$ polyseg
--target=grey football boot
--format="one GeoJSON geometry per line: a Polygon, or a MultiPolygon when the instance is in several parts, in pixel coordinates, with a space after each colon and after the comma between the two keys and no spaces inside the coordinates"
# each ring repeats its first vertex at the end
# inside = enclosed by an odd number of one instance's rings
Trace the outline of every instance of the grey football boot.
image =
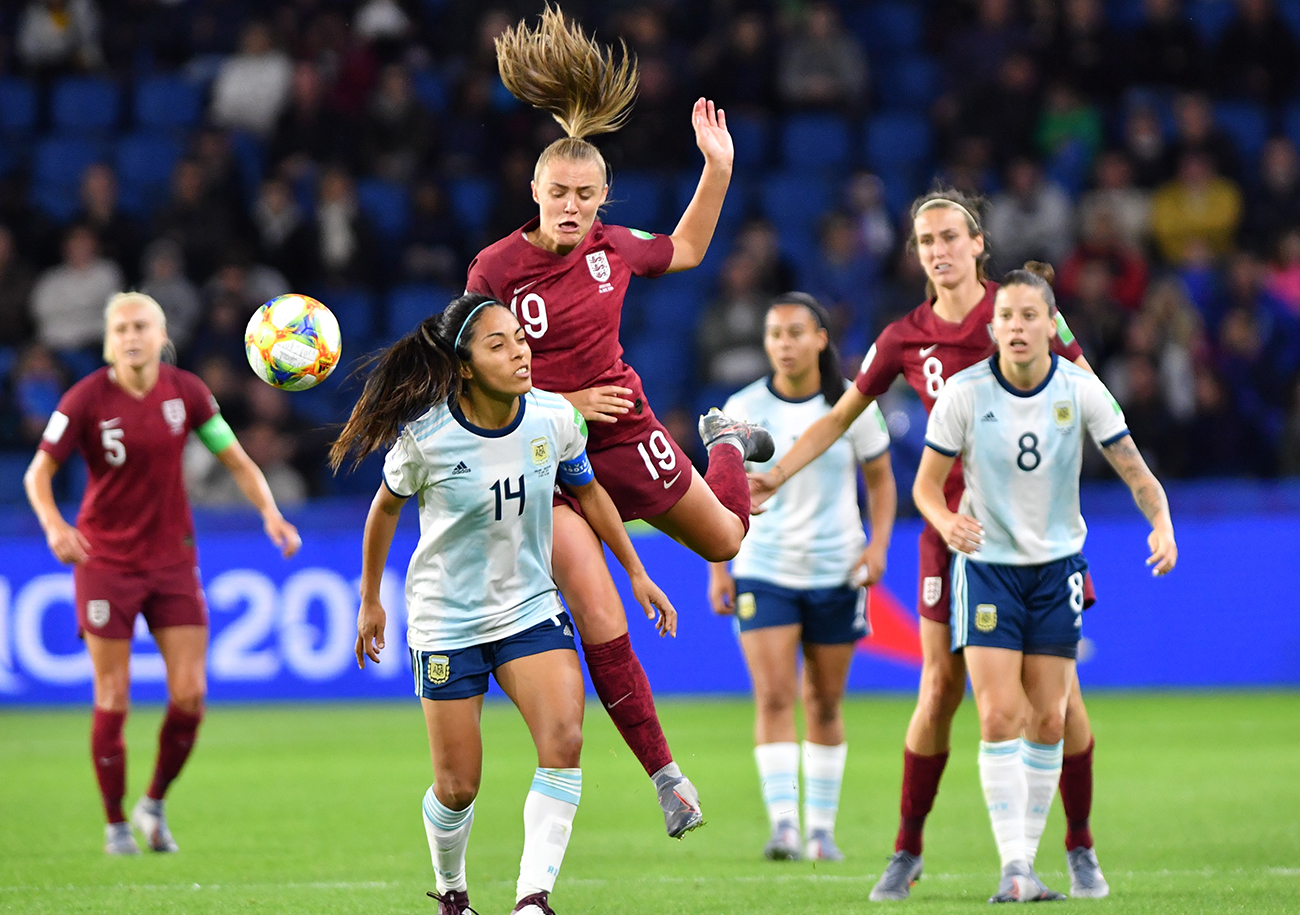
{"type": "Polygon", "coordinates": [[[1103,875],[1093,848],[1078,847],[1067,852],[1067,859],[1071,882],[1069,897],[1074,898],[1105,898],[1109,893],[1109,886],[1103,875]]]}
{"type": "Polygon", "coordinates": [[[799,828],[797,822],[785,821],[777,824],[773,829],[772,834],[763,851],[764,857],[770,860],[788,860],[792,861],[801,860],[803,851],[799,828]]]}
{"type": "Polygon", "coordinates": [[[904,850],[895,852],[881,877],[869,894],[870,901],[899,901],[909,898],[911,886],[921,878],[923,870],[923,863],[921,855],[914,855],[904,850]]]}
{"type": "Polygon", "coordinates": [[[140,855],[141,851],[133,834],[129,823],[124,822],[110,823],[105,826],[105,853],[111,855],[140,855]]]}
{"type": "Polygon", "coordinates": [[[659,771],[651,778],[655,785],[660,805],[664,815],[666,830],[670,838],[678,838],[704,824],[698,792],[694,785],[677,768],[674,763],[659,771]]]}
{"type": "Polygon", "coordinates": [[[988,901],[992,903],[1009,903],[1065,900],[1065,895],[1052,890],[1045,885],[1026,861],[1013,861],[1004,866],[997,891],[988,901]]]}
{"type": "Polygon", "coordinates": [[[166,853],[178,852],[178,846],[169,830],[164,810],[164,802],[144,796],[140,798],[131,813],[131,822],[143,835],[148,846],[152,851],[166,853]]]}
{"type": "Polygon", "coordinates": [[[711,449],[713,445],[729,439],[737,446],[746,462],[761,463],[771,459],[775,450],[774,442],[769,432],[756,424],[740,421],[727,416],[714,407],[706,414],[700,417],[698,427],[699,433],[707,449],[711,449]]]}

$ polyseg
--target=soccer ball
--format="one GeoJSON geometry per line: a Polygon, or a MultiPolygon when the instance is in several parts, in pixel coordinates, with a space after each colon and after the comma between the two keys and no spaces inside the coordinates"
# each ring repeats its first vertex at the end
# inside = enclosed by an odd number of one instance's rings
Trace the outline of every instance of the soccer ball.
{"type": "Polygon", "coordinates": [[[266,302],[252,316],[246,328],[245,345],[247,359],[255,374],[272,386],[289,391],[299,391],[311,388],[329,376],[339,362],[341,353],[341,334],[337,319],[325,305],[310,297],[287,293],[266,302]]]}

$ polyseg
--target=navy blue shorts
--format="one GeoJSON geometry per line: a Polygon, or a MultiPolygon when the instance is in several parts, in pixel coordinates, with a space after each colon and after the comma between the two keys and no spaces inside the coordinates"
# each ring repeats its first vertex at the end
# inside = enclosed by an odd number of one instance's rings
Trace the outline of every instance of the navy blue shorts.
{"type": "Polygon", "coordinates": [[[736,625],[740,632],[784,625],[800,625],[802,629],[801,641],[812,644],[838,644],[853,643],[870,634],[865,589],[846,586],[812,589],[791,589],[757,579],[741,578],[736,580],[736,625]]]}
{"type": "Polygon", "coordinates": [[[1080,637],[1088,565],[1081,553],[1044,564],[1019,566],[973,561],[964,555],[955,553],[952,568],[952,648],[954,652],[968,646],[1007,648],[1025,653],[1075,658],[1080,637]]]}
{"type": "Polygon", "coordinates": [[[416,696],[432,700],[448,700],[468,698],[485,694],[488,689],[489,675],[502,665],[512,660],[553,650],[576,651],[572,624],[567,613],[562,612],[524,631],[497,641],[449,651],[426,651],[410,649],[416,696]]]}

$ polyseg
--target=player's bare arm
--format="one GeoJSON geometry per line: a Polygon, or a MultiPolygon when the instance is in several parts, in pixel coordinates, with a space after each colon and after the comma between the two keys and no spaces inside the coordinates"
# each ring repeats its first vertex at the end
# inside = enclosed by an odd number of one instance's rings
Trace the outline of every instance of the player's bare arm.
{"type": "Polygon", "coordinates": [[[694,268],[702,262],[713,236],[730,181],[734,159],[734,145],[726,125],[725,112],[716,108],[713,101],[701,98],[695,103],[692,113],[692,122],[697,144],[705,159],[705,166],[695,193],[671,236],[674,248],[672,258],[666,272],[672,273],[694,268]]]}
{"type": "Polygon", "coordinates": [[[241,491],[262,516],[265,530],[269,538],[281,551],[285,558],[292,557],[301,546],[301,539],[296,527],[283,518],[262,472],[236,441],[224,448],[215,455],[230,471],[241,491]]]}
{"type": "Polygon", "coordinates": [[[735,580],[730,571],[728,562],[709,563],[709,574],[708,595],[711,608],[715,614],[725,616],[732,615],[735,610],[736,588],[735,580]]]}
{"type": "Polygon", "coordinates": [[[396,495],[385,485],[381,485],[369,509],[363,533],[363,561],[360,585],[360,603],[357,622],[358,634],[355,650],[358,666],[364,670],[366,656],[376,664],[380,663],[379,652],[383,649],[386,614],[380,599],[380,590],[383,573],[400,514],[406,499],[396,495]]]}
{"type": "Polygon", "coordinates": [[[1162,486],[1149,469],[1131,437],[1127,435],[1101,450],[1108,462],[1130,489],[1137,505],[1152,526],[1148,541],[1151,553],[1146,561],[1154,576],[1163,576],[1173,569],[1177,560],[1177,547],[1167,498],[1162,486]]]}
{"type": "Polygon", "coordinates": [[[633,393],[631,389],[617,385],[605,385],[585,389],[561,395],[573,405],[587,422],[616,423],[619,416],[627,413],[634,407],[634,403],[626,398],[633,393]]]}
{"type": "Polygon", "coordinates": [[[628,574],[634,596],[649,619],[656,620],[656,628],[660,635],[676,635],[677,613],[664,593],[649,577],[627,534],[614,503],[600,483],[594,479],[585,485],[567,487],[579,502],[583,515],[599,538],[608,546],[628,574]]]}
{"type": "Polygon", "coordinates": [[[887,555],[897,510],[897,492],[889,451],[863,464],[862,469],[866,490],[871,532],[871,539],[855,566],[852,582],[860,586],[871,586],[881,580],[887,567],[887,555]]]}
{"type": "Polygon", "coordinates": [[[787,480],[822,454],[839,439],[875,399],[862,394],[855,385],[849,385],[830,412],[813,423],[769,472],[749,474],[752,508],[756,510],[772,497],[787,480]]]}
{"type": "Polygon", "coordinates": [[[52,492],[52,479],[60,465],[47,452],[38,450],[24,475],[24,487],[29,501],[47,538],[50,550],[61,563],[72,564],[82,562],[88,558],[90,546],[84,535],[65,520],[59,511],[52,492]]]}
{"type": "Polygon", "coordinates": [[[983,542],[983,531],[981,523],[973,517],[949,511],[942,488],[955,462],[955,458],[944,455],[930,447],[926,447],[922,455],[913,489],[913,499],[919,511],[941,535],[948,546],[955,551],[970,555],[978,552],[983,542]]]}

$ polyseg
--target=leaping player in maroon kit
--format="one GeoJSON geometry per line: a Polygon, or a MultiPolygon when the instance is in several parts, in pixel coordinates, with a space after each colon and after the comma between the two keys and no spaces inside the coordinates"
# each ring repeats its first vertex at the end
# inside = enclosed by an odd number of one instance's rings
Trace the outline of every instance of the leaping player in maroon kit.
{"type": "MultiPolygon", "coordinates": [[[[702,479],[653,413],[636,372],[623,362],[618,336],[622,302],[632,275],[652,277],[697,266],[708,250],[730,179],[734,150],[724,113],[702,98],[693,106],[692,125],[706,164],[695,194],[671,236],[603,224],[596,218],[608,195],[607,168],[598,149],[582,137],[618,129],[635,97],[638,73],[625,52],[620,62],[549,6],[535,30],[521,22],[496,40],[497,59],[504,84],[518,98],[552,113],[568,135],[544,149],[535,167],[532,191],[540,216],[481,252],[470,266],[467,289],[509,304],[529,337],[536,385],[564,394],[591,424],[588,454],[597,475],[625,520],[641,517],[712,562],[733,558],[748,527],[749,497],[743,462],[771,456],[771,437],[761,429],[712,413],[701,420],[701,433],[709,450],[709,468],[702,479]]],[[[569,500],[557,495],[554,525],[553,569],[559,588],[579,629],[591,679],[607,711],[656,786],[669,834],[675,836],[702,823],[697,794],[673,761],[657,717],[648,681],[630,645],[625,614],[596,537],[569,500]]]]}
{"type": "MultiPolygon", "coordinates": [[[[867,354],[855,384],[848,389],[830,413],[812,425],[769,473],[751,477],[755,507],[842,436],[850,424],[902,374],[930,411],[947,377],[988,357],[994,348],[989,329],[997,285],[985,277],[985,241],[975,201],[952,189],[924,195],[912,204],[913,243],[929,282],[932,298],[885,328],[867,354]]],[[[917,707],[909,725],[905,745],[900,826],[891,862],[869,896],[874,901],[906,899],[922,868],[922,832],[948,758],[952,720],[965,692],[966,675],[963,655],[951,652],[948,548],[938,533],[927,523],[919,540],[919,606],[923,665],[917,707]]],[[[1090,828],[1093,738],[1076,677],[1067,710],[1064,763],[1060,786],[1068,824],[1066,843],[1073,896],[1105,896],[1108,890],[1095,855],[1090,828]]],[[[1057,354],[1089,369],[1081,350],[1058,314],[1057,354]]],[[[944,487],[949,507],[956,512],[964,487],[959,462],[944,487]]],[[[1085,579],[1085,607],[1094,601],[1091,578],[1085,579]]]]}
{"type": "Polygon", "coordinates": [[[267,535],[287,558],[301,545],[297,530],[280,515],[262,472],[245,453],[220,414],[215,399],[197,376],[160,361],[167,339],[164,313],[155,300],[140,293],[121,293],[107,302],[104,357],[108,365],[77,383],[63,396],[24,479],[26,493],[56,558],[73,566],[76,613],[94,670],[94,705],[91,752],[107,818],[105,851],[110,854],[138,854],[140,850],[123,813],[126,769],[122,730],[129,704],[131,640],[137,615],[143,612],[166,666],[169,702],[159,737],[159,751],[151,786],[134,808],[130,818],[154,852],[177,851],[165,817],[163,799],[193,748],[205,704],[208,619],[197,563],[193,525],[181,471],[182,453],[191,430],[230,469],[241,489],[262,514],[267,535]],[[56,507],[51,486],[52,475],[77,450],[88,465],[89,481],[75,526],[68,524],[56,507]]]}

